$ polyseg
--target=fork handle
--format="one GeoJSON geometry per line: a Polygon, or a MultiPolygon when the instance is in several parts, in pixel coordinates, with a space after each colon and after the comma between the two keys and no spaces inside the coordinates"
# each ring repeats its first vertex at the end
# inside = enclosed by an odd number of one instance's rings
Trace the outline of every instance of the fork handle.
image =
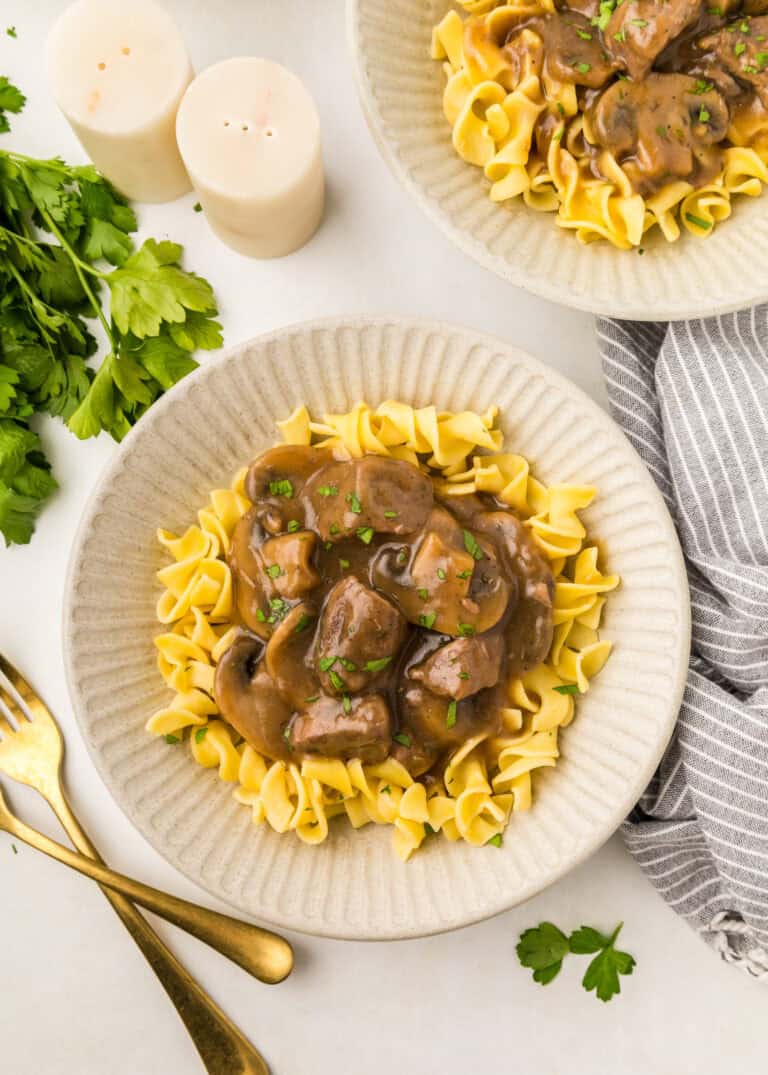
{"type": "Polygon", "coordinates": [[[277,934],[212,910],[195,905],[120,874],[99,862],[66,848],[15,818],[12,830],[19,839],[82,874],[116,891],[208,944],[238,964],[251,974],[270,985],[283,980],[293,968],[293,952],[289,943],[277,934]]]}
{"type": "MultiPolygon", "coordinates": [[[[102,891],[154,971],[190,1035],[208,1075],[269,1075],[269,1068],[262,1056],[222,1010],[195,980],[127,898],[104,885],[102,891]]],[[[56,788],[46,796],[62,826],[79,851],[99,863],[103,860],[72,810],[63,792],[56,788]]]]}

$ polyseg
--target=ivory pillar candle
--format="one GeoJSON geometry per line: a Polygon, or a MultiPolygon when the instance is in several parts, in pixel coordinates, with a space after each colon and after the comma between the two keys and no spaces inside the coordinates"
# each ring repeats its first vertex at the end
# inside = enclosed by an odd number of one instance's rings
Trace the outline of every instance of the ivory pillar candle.
{"type": "Polygon", "coordinates": [[[191,188],[176,142],[175,123],[178,105],[194,73],[181,36],[171,18],[154,0],[78,0],[63,12],[51,31],[48,44],[48,65],[55,99],[94,164],[124,195],[140,201],[157,202],[172,200],[191,188]]]}
{"type": "Polygon", "coordinates": [[[236,58],[212,66],[197,76],[185,93],[177,117],[177,141],[188,172],[213,231],[230,247],[253,258],[280,257],[299,248],[312,236],[321,219],[324,202],[324,184],[319,117],[312,98],[297,77],[275,62],[253,58],[236,58]]]}

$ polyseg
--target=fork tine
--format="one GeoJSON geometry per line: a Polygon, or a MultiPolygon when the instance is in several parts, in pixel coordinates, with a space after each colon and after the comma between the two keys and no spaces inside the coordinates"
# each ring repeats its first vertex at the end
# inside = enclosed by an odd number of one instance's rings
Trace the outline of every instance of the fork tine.
{"type": "Polygon", "coordinates": [[[8,720],[3,718],[10,718],[14,720],[19,724],[25,723],[28,719],[12,695],[5,687],[0,678],[0,719],[4,724],[9,725],[7,729],[0,727],[4,734],[11,734],[13,730],[10,726],[8,720]]]}
{"type": "MultiPolygon", "coordinates": [[[[17,704],[23,718],[30,719],[30,714],[25,710],[33,710],[39,707],[52,720],[52,715],[41,698],[37,694],[30,684],[13,665],[0,653],[0,672],[11,687],[13,691],[25,708],[24,710],[17,704]]],[[[0,685],[3,681],[0,677],[0,685]]]]}
{"type": "Polygon", "coordinates": [[[8,738],[15,734],[14,731],[4,716],[4,711],[2,708],[2,703],[0,703],[0,737],[4,738],[8,738]]]}
{"type": "Polygon", "coordinates": [[[10,714],[17,723],[23,723],[30,719],[22,700],[18,693],[2,674],[0,674],[0,701],[4,702],[6,707],[10,714]]]}

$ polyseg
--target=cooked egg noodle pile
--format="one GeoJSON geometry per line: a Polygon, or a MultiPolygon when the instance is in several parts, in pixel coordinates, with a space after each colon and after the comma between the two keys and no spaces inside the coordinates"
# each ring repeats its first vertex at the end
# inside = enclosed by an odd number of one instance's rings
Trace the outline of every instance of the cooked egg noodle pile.
{"type": "Polygon", "coordinates": [[[214,668],[238,630],[232,625],[233,583],[226,557],[236,523],[251,505],[244,492],[245,468],[237,474],[231,488],[215,490],[194,524],[180,537],[161,529],[157,537],[173,561],[157,574],[164,589],[157,606],[157,618],[168,629],[156,638],[160,673],[174,694],[168,706],[152,715],[147,730],[173,743],[186,737],[196,763],[217,771],[220,779],[237,785],[234,798],[251,809],[255,824],[266,822],[277,832],[293,832],[306,843],[319,844],[328,836],[328,820],[343,813],[356,829],[371,822],[394,826],[394,850],[405,861],[431,832],[478,845],[499,841],[512,813],[531,807],[533,771],[557,764],[558,730],[573,720],[576,693],[584,693],[611,653],[611,643],[598,635],[606,594],[618,585],[619,577],[600,573],[597,548],[585,543],[587,534],[577,512],[590,504],[596,492],[591,486],[543,485],[534,478],[524,457],[502,453],[502,433],[494,427],[497,411],[450,413],[388,401],[374,410],[360,402],[347,414],[325,416],[323,423],[314,423],[303,406],[279,426],[286,442],[296,445],[324,444],[353,458],[372,453],[403,459],[439,475],[439,489],[444,495],[461,496],[478,491],[492,494],[520,514],[550,561],[556,579],[553,644],[546,662],[509,683],[509,706],[503,712],[503,735],[471,737],[450,757],[441,783],[421,784],[392,756],[377,766],[316,756],[292,765],[263,758],[220,718],[214,696],[214,668]]]}

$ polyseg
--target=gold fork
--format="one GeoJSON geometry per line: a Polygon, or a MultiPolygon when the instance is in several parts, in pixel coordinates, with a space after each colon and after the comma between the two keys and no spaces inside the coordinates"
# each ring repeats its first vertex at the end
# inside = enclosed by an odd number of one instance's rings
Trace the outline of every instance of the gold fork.
{"type": "MultiPolygon", "coordinates": [[[[152,967],[187,1028],[209,1075],[268,1075],[269,1070],[261,1055],[192,977],[127,898],[107,886],[117,882],[136,899],[145,887],[109,871],[72,811],[66,797],[62,780],[63,742],[59,727],[45,704],[11,663],[0,657],[0,772],[38,791],[51,806],[80,856],[25,826],[9,812],[0,792],[0,827],[100,881],[104,893],[152,967]]],[[[165,899],[165,917],[214,946],[266,981],[278,982],[290,972],[294,961],[291,946],[281,937],[147,888],[152,900],[152,910],[162,914],[165,899]],[[198,913],[190,923],[179,911],[179,904],[198,913]],[[255,938],[257,943],[255,953],[248,951],[255,938]],[[208,916],[216,916],[212,926],[208,916]]]]}

